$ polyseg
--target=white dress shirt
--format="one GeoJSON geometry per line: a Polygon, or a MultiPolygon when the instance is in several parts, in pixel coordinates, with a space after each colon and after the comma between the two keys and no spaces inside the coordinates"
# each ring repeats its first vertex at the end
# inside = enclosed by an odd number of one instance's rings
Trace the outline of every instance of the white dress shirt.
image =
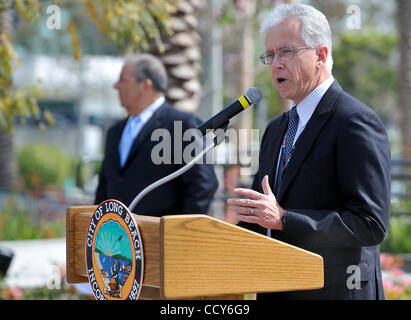
{"type": "Polygon", "coordinates": [[[133,127],[132,134],[132,139],[134,140],[137,136],[138,134],[154,113],[165,101],[165,97],[161,96],[149,106],[140,113],[140,114],[132,116],[129,117],[128,121],[134,121],[134,119],[138,117],[139,119],[138,123],[133,127]]]}
{"type": "MultiPolygon", "coordinates": [[[[331,76],[325,80],[316,88],[307,95],[297,106],[297,112],[299,117],[299,121],[297,131],[294,139],[293,146],[304,129],[311,117],[320,101],[333,82],[335,77],[331,76]]],[[[290,108],[294,107],[297,104],[293,101],[290,108]]]]}

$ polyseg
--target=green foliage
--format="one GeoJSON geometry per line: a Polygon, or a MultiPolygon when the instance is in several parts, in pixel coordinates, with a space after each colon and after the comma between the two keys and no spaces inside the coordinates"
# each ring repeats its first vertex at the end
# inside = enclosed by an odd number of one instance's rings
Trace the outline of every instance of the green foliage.
{"type": "Polygon", "coordinates": [[[73,171],[73,163],[59,148],[43,143],[34,143],[24,147],[18,151],[18,163],[19,173],[24,183],[25,187],[29,190],[41,189],[47,186],[61,187],[65,179],[70,176],[74,176],[73,171]]]}
{"type": "Polygon", "coordinates": [[[390,222],[389,229],[387,237],[382,244],[381,249],[383,251],[388,251],[392,253],[411,253],[411,217],[405,216],[400,216],[398,217],[391,217],[390,222]]]}
{"type": "MultiPolygon", "coordinates": [[[[387,237],[381,245],[382,251],[387,251],[393,253],[411,253],[411,215],[404,215],[392,216],[391,215],[388,233],[387,237]]],[[[391,204],[391,213],[402,212],[411,212],[411,199],[408,197],[397,199],[392,199],[391,204]]]]}
{"type": "Polygon", "coordinates": [[[4,10],[8,9],[11,5],[11,0],[0,0],[0,10],[4,10]]]}
{"type": "MultiPolygon", "coordinates": [[[[13,73],[13,69],[17,67],[20,62],[18,57],[14,52],[10,37],[4,30],[0,30],[0,119],[0,128],[12,133],[15,117],[27,118],[31,116],[40,117],[40,111],[36,99],[42,96],[33,86],[22,88],[13,89],[12,85],[13,73]]],[[[13,3],[17,11],[22,14],[25,19],[35,20],[39,18],[40,6],[38,1],[16,0],[13,3]]],[[[4,0],[0,2],[0,14],[2,14],[5,10],[11,6],[12,2],[4,0]]],[[[50,113],[46,111],[45,118],[51,119],[50,113]]],[[[43,129],[44,125],[42,122],[41,126],[43,129]]]]}
{"type": "Polygon", "coordinates": [[[398,37],[392,34],[382,34],[369,31],[361,33],[342,33],[339,43],[334,46],[333,56],[334,62],[333,73],[346,91],[373,108],[381,115],[389,114],[390,108],[396,103],[398,88],[398,80],[397,59],[396,54],[398,50],[398,37]]]}
{"type": "Polygon", "coordinates": [[[58,288],[50,289],[46,287],[25,288],[11,287],[0,277],[0,300],[91,300],[95,298],[91,295],[87,295],[82,293],[73,286],[67,283],[65,276],[65,269],[62,267],[59,268],[60,274],[60,285],[58,288]]]}
{"type": "Polygon", "coordinates": [[[268,112],[267,116],[269,120],[270,119],[278,115],[280,108],[279,109],[280,103],[280,96],[278,90],[275,86],[272,79],[270,69],[265,66],[259,66],[257,73],[255,77],[255,85],[260,88],[263,94],[264,99],[268,104],[268,112]]]}
{"type": "Polygon", "coordinates": [[[11,196],[7,201],[4,207],[0,211],[0,241],[7,241],[27,239],[62,238],[65,234],[65,222],[64,218],[50,220],[47,216],[40,216],[30,211],[24,203],[17,201],[16,197],[11,196]]]}
{"type": "Polygon", "coordinates": [[[144,0],[136,0],[132,1],[126,0],[84,0],[82,1],[88,12],[91,19],[97,26],[102,33],[112,42],[116,44],[123,50],[129,49],[134,52],[141,50],[146,51],[150,50],[150,41],[153,41],[159,52],[164,52],[164,46],[161,40],[161,34],[170,35],[172,32],[170,20],[170,14],[176,11],[175,7],[172,5],[176,0],[154,0],[150,1],[144,0]]]}
{"type": "Polygon", "coordinates": [[[30,289],[23,289],[21,299],[24,300],[93,300],[94,298],[91,294],[91,296],[80,293],[74,286],[62,282],[62,287],[59,289],[49,289],[46,287],[42,287],[30,289]]]}
{"type": "Polygon", "coordinates": [[[38,0],[14,0],[14,5],[16,10],[19,14],[21,16],[27,21],[39,21],[41,17],[42,6],[38,0]]]}

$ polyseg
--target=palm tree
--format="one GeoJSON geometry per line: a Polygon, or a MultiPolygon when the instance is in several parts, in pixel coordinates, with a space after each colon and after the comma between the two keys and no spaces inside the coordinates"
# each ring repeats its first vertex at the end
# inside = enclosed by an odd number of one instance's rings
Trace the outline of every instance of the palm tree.
{"type": "MultiPolygon", "coordinates": [[[[4,128],[0,125],[0,190],[9,190],[14,183],[16,175],[13,147],[13,138],[11,134],[4,128]]],[[[0,6],[0,35],[10,35],[12,31],[12,23],[10,11],[10,2],[5,2],[3,6],[0,6]]]]}
{"type": "Polygon", "coordinates": [[[409,16],[411,13],[411,2],[407,0],[397,0],[398,19],[400,36],[401,41],[400,46],[400,82],[399,105],[401,116],[400,124],[402,136],[402,149],[404,158],[410,160],[411,158],[411,103],[410,99],[411,93],[411,23],[409,16]]]}
{"type": "MultiPolygon", "coordinates": [[[[193,0],[180,0],[174,4],[177,10],[172,15],[171,19],[173,34],[170,36],[162,36],[165,47],[165,52],[159,56],[165,65],[168,72],[169,80],[169,87],[166,96],[167,100],[177,108],[182,110],[194,112],[198,109],[200,84],[199,75],[201,70],[200,63],[201,56],[200,43],[200,36],[197,30],[198,26],[198,20],[195,13],[198,8],[197,1],[193,0]]],[[[154,48],[151,53],[158,55],[154,48]]]]}

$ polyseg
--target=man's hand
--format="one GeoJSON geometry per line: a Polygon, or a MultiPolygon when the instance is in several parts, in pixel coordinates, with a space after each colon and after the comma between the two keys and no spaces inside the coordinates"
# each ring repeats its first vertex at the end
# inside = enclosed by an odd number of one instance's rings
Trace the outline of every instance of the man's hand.
{"type": "Polygon", "coordinates": [[[248,199],[232,198],[227,200],[228,205],[228,211],[236,214],[238,220],[250,223],[255,223],[260,225],[265,228],[270,229],[282,230],[283,227],[281,219],[286,211],[282,208],[280,206],[270,188],[267,174],[262,181],[263,194],[250,189],[241,188],[233,189],[236,194],[247,198],[248,199]]]}

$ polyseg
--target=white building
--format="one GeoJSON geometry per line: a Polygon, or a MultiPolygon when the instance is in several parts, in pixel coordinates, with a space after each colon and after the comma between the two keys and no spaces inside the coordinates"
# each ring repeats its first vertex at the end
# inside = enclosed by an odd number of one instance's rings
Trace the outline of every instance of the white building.
{"type": "Polygon", "coordinates": [[[114,121],[124,116],[124,110],[120,104],[117,93],[113,86],[119,76],[125,57],[99,56],[85,56],[78,62],[71,57],[62,57],[39,55],[27,55],[21,58],[21,63],[14,73],[14,85],[20,87],[33,86],[45,95],[39,101],[40,105],[48,109],[56,118],[56,126],[47,128],[45,132],[40,131],[30,120],[26,125],[17,125],[15,132],[15,144],[17,149],[23,145],[37,141],[41,141],[58,145],[64,148],[69,155],[84,155],[97,153],[102,151],[104,141],[105,131],[114,121]]]}

